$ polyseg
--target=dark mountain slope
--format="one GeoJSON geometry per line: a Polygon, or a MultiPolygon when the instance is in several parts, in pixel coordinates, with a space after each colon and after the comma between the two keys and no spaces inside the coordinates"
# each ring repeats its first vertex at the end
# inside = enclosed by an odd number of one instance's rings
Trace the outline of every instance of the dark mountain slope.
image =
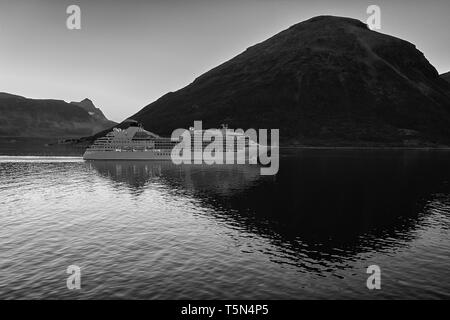
{"type": "Polygon", "coordinates": [[[443,74],[442,73],[441,78],[442,78],[448,82],[450,83],[450,72],[448,72],[443,74]]]}
{"type": "Polygon", "coordinates": [[[293,26],[263,42],[249,48],[241,54],[204,74],[183,89],[165,95],[130,117],[143,123],[146,129],[165,135],[170,134],[175,128],[192,126],[194,120],[202,120],[205,127],[217,127],[223,122],[234,128],[279,128],[282,140],[293,144],[358,145],[404,145],[427,144],[431,141],[449,142],[450,133],[450,85],[440,77],[435,69],[414,45],[406,41],[369,30],[365,24],[355,19],[327,16],[319,16],[293,26]]]}
{"type": "Polygon", "coordinates": [[[30,99],[23,97],[6,93],[0,93],[0,136],[17,137],[46,137],[58,139],[58,138],[79,137],[87,135],[91,135],[111,127],[116,123],[106,120],[100,120],[86,111],[82,107],[59,100],[30,99]]]}

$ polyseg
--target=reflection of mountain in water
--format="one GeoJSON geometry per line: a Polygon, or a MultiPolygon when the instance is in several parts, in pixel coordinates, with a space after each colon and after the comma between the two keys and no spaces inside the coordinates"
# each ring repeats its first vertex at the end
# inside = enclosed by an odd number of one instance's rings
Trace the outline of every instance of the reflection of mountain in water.
{"type": "Polygon", "coordinates": [[[135,191],[143,190],[154,181],[163,184],[181,196],[188,195],[196,198],[203,206],[215,209],[210,215],[248,232],[268,238],[274,243],[289,247],[295,255],[306,250],[308,255],[324,255],[330,259],[337,248],[340,256],[387,246],[398,246],[400,242],[407,242],[415,236],[414,232],[427,215],[427,205],[432,202],[436,205],[436,193],[448,198],[450,175],[450,152],[406,151],[347,151],[307,150],[281,159],[280,171],[275,177],[259,176],[259,168],[255,166],[176,166],[169,162],[94,162],[90,163],[100,174],[120,183],[125,183],[135,191]]]}

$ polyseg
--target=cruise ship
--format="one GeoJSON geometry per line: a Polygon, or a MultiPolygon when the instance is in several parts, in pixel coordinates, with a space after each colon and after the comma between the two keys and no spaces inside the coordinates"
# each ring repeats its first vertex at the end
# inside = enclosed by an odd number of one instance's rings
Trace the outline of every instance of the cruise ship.
{"type": "MultiPolygon", "coordinates": [[[[146,130],[137,121],[131,120],[126,120],[129,124],[128,128],[124,129],[115,128],[105,136],[97,139],[84,153],[83,159],[88,160],[171,160],[172,149],[181,141],[172,141],[172,139],[167,137],[162,137],[146,130]]],[[[244,145],[238,144],[235,136],[240,134],[228,130],[225,125],[220,129],[214,129],[223,131],[225,141],[226,135],[234,135],[233,139],[234,143],[232,150],[236,159],[240,158],[246,160],[250,159],[248,151],[248,146],[258,146],[257,143],[246,138],[244,145]]],[[[194,128],[190,128],[193,137],[192,142],[196,146],[201,145],[202,150],[196,150],[194,145],[192,149],[192,163],[199,163],[194,159],[199,153],[195,151],[200,151],[202,161],[208,161],[202,153],[204,148],[212,142],[203,141],[199,144],[195,144],[194,139],[195,139],[194,128]]],[[[223,163],[226,163],[225,156],[225,152],[223,155],[224,159],[223,163]]]]}

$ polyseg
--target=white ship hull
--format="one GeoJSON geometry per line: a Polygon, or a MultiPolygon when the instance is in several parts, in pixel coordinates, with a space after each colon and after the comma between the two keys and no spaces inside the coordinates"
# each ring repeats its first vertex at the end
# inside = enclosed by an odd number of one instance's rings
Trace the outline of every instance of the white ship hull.
{"type": "Polygon", "coordinates": [[[91,151],[87,150],[83,155],[83,159],[88,160],[171,160],[170,153],[164,152],[157,152],[152,150],[146,151],[120,151],[122,152],[114,151],[91,151]]]}
{"type": "MultiPolygon", "coordinates": [[[[83,154],[83,159],[88,160],[167,160],[172,161],[171,156],[169,151],[158,152],[153,150],[141,151],[92,151],[88,150],[83,154]]],[[[243,159],[248,160],[248,154],[244,151],[240,152],[234,152],[233,157],[235,159],[243,159]]],[[[201,154],[201,161],[213,161],[217,158],[209,157],[205,154],[201,154]]],[[[223,163],[226,163],[226,155],[224,152],[223,157],[223,163]]],[[[194,163],[195,160],[195,156],[191,158],[194,163]]]]}

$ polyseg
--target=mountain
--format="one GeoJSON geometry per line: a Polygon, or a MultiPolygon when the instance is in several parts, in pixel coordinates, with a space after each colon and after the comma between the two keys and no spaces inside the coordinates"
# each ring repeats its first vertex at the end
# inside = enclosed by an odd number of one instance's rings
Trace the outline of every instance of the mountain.
{"type": "Polygon", "coordinates": [[[35,137],[64,138],[72,138],[90,135],[109,128],[117,123],[107,120],[100,110],[86,103],[87,98],[79,103],[68,103],[62,100],[40,99],[31,99],[6,93],[0,93],[0,136],[6,137],[35,137]],[[94,108],[93,111],[88,111],[84,108],[94,108]],[[77,104],[83,104],[83,107],[77,104]]]}
{"type": "Polygon", "coordinates": [[[100,121],[109,121],[104,115],[101,109],[97,108],[90,99],[86,98],[79,102],[69,102],[82,108],[86,111],[94,118],[100,121]]]}
{"type": "Polygon", "coordinates": [[[288,145],[393,145],[398,146],[450,144],[450,84],[440,78],[436,70],[413,44],[394,37],[369,30],[366,24],[351,18],[328,16],[319,16],[295,25],[258,44],[254,45],[235,57],[200,76],[187,86],[175,92],[168,93],[130,117],[143,123],[145,128],[159,134],[168,135],[176,128],[186,128],[193,125],[194,120],[203,120],[203,128],[216,127],[225,122],[231,128],[280,128],[281,141],[288,145]]]}
{"type": "Polygon", "coordinates": [[[448,82],[450,83],[450,72],[446,72],[448,73],[441,74],[441,78],[442,78],[448,82]]]}

